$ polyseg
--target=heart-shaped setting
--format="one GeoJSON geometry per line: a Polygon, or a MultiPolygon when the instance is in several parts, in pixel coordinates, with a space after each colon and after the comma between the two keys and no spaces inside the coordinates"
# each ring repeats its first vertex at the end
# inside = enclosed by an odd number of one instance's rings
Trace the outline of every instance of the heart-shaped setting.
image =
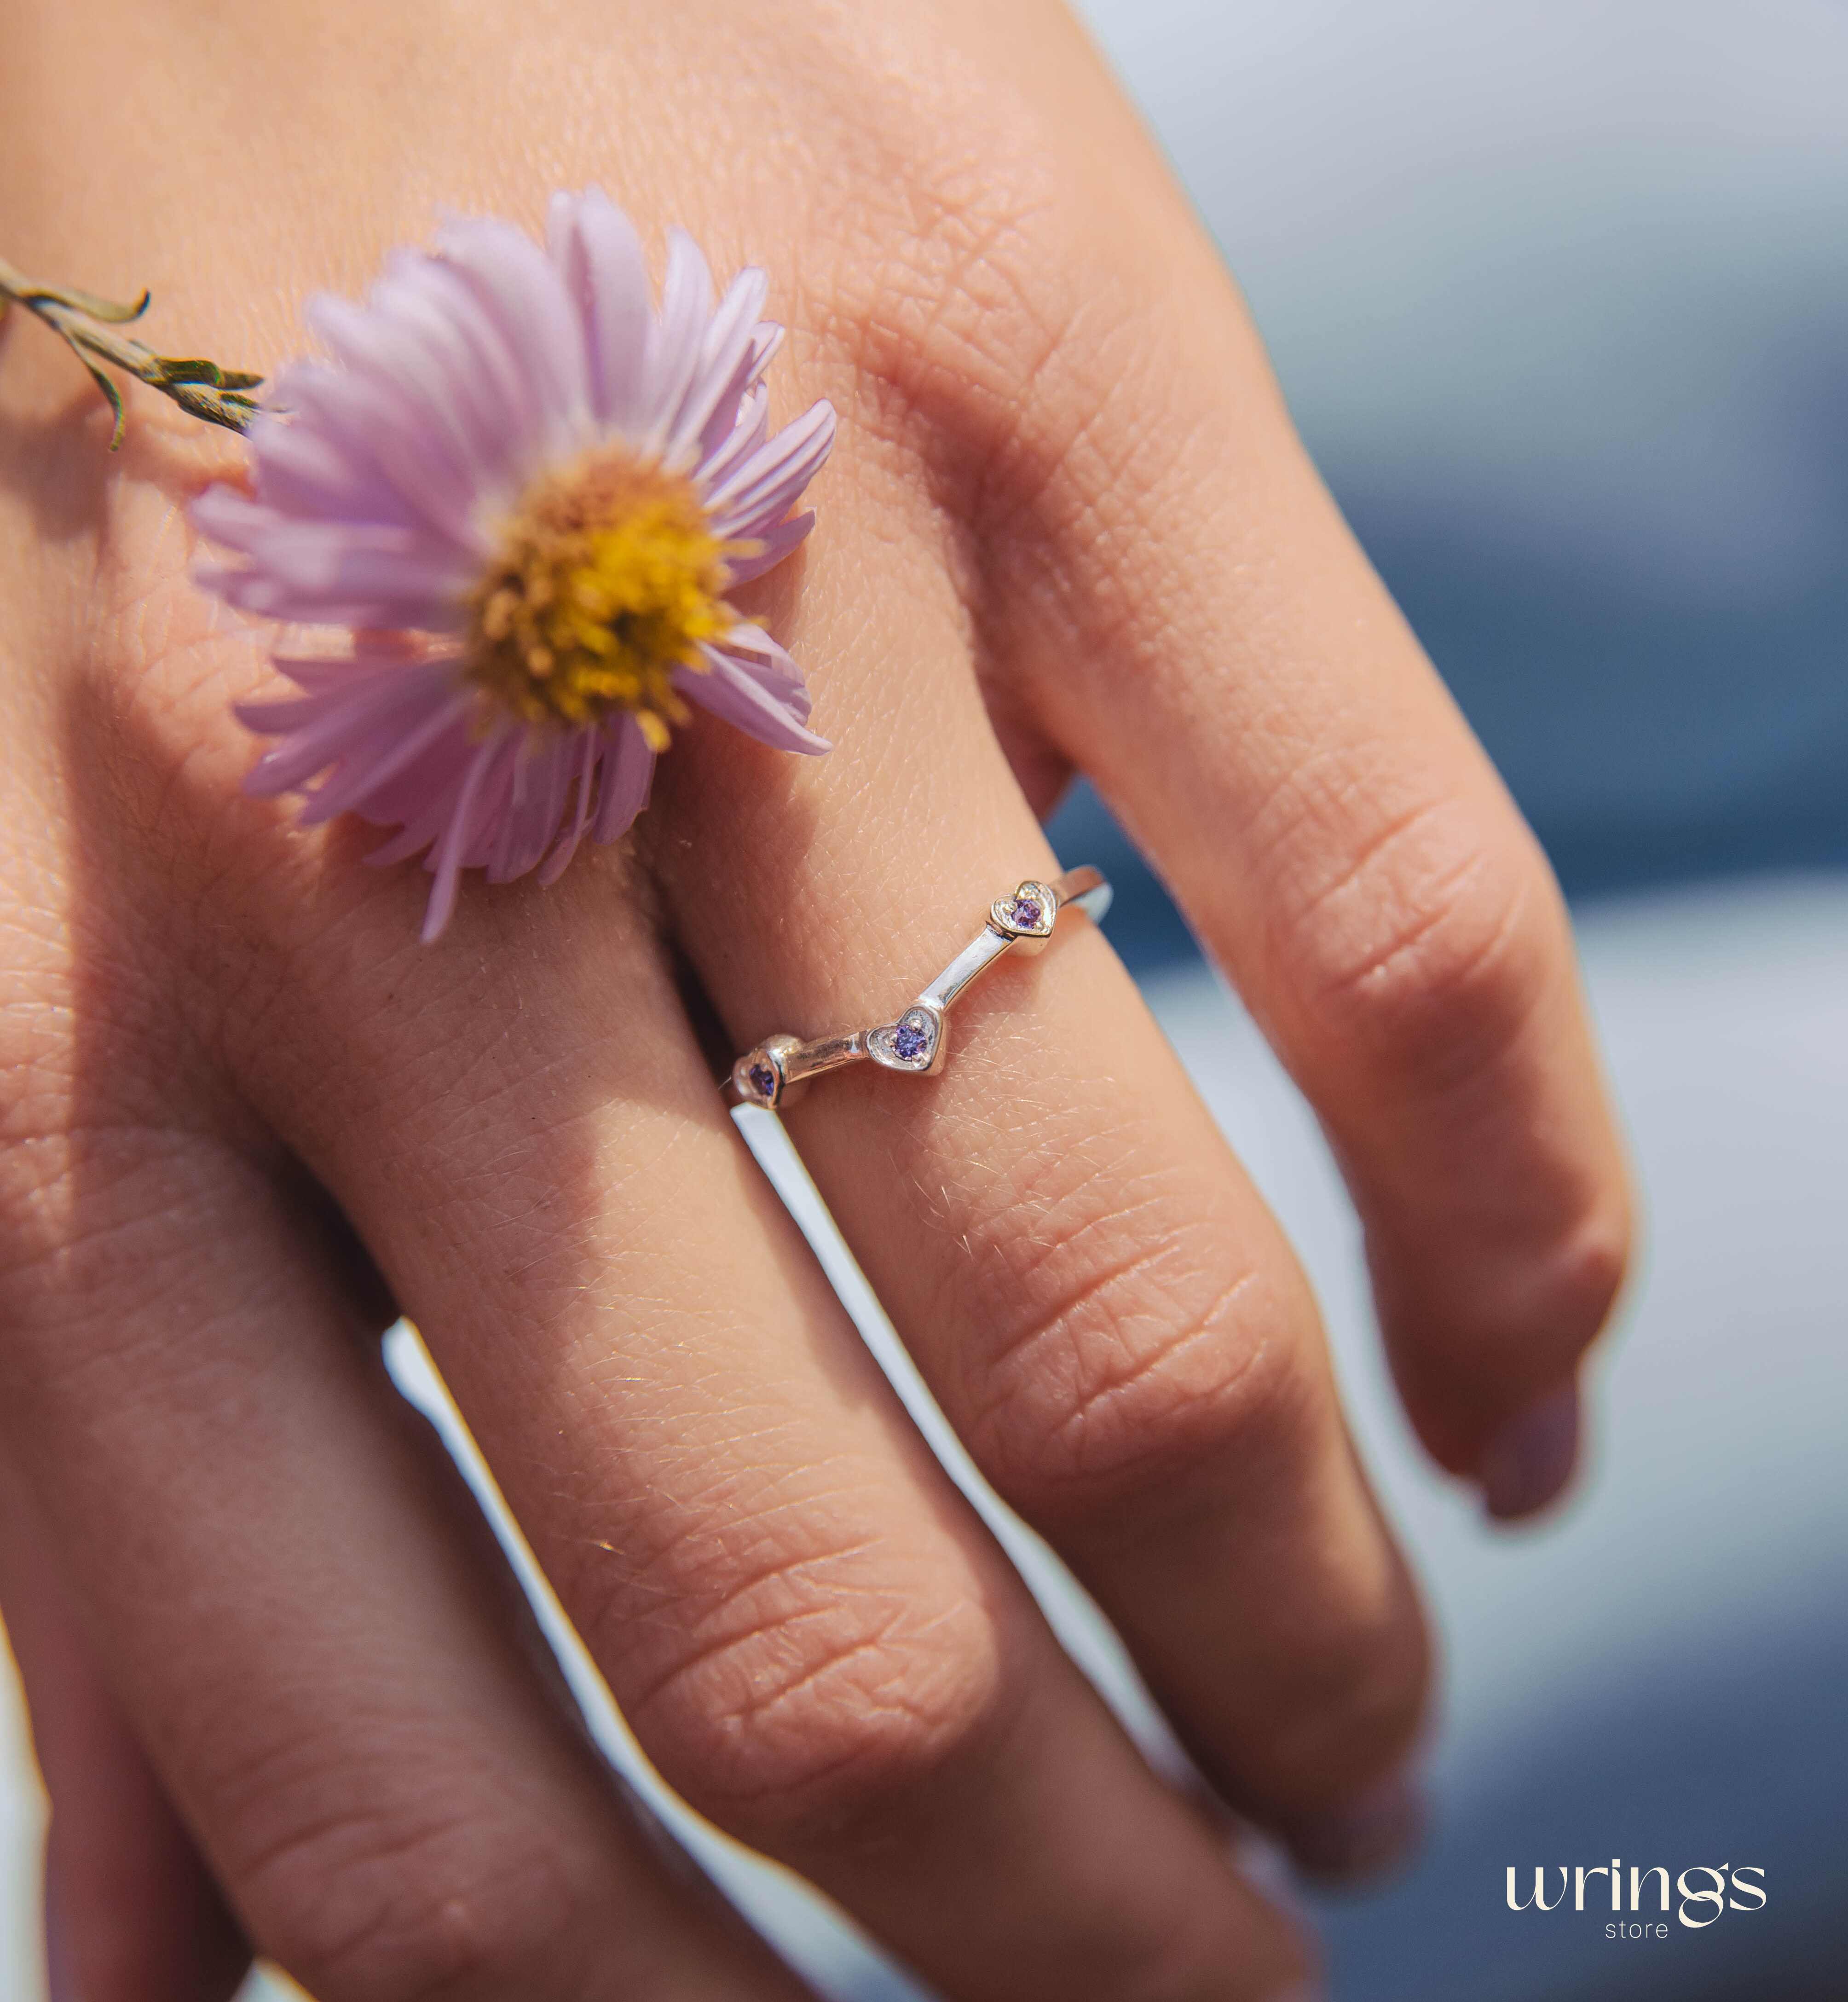
{"type": "Polygon", "coordinates": [[[739,1059],[733,1067],[733,1084],[742,1101],[774,1109],[781,1106],[791,1088],[784,1071],[784,1058],[799,1046],[798,1038],[785,1034],[772,1037],[739,1059]]]}
{"type": "Polygon", "coordinates": [[[873,1029],[866,1034],[867,1052],[874,1061],[887,1068],[915,1073],[929,1071],[937,1058],[943,1043],[943,1025],[941,1017],[928,1008],[916,1006],[906,1010],[894,1024],[873,1029]]]}
{"type": "Polygon", "coordinates": [[[1013,895],[996,900],[991,908],[991,921],[995,929],[1013,939],[1044,941],[1051,935],[1058,909],[1057,895],[1047,884],[1029,881],[1021,882],[1013,895]]]}

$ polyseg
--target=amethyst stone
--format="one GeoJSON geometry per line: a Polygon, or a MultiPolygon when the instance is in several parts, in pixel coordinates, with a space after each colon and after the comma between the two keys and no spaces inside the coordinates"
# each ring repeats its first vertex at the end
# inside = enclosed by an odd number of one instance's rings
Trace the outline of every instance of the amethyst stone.
{"type": "Polygon", "coordinates": [[[1037,900],[1025,897],[1016,897],[1009,907],[1008,914],[1010,923],[1023,930],[1031,931],[1039,927],[1044,918],[1043,907],[1037,900]]]}
{"type": "Polygon", "coordinates": [[[907,1019],[897,1025],[893,1034],[891,1046],[894,1054],[903,1062],[915,1062],[926,1053],[929,1039],[923,1027],[915,1020],[907,1019]]]}
{"type": "Polygon", "coordinates": [[[768,1062],[760,1059],[751,1066],[747,1072],[747,1080],[751,1087],[759,1097],[767,1100],[775,1097],[777,1080],[775,1071],[768,1062]]]}

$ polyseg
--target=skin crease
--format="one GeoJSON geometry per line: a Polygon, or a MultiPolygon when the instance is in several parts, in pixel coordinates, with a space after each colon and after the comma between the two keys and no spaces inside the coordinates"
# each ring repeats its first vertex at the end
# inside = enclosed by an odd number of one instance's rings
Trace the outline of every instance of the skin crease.
{"type": "MultiPolygon", "coordinates": [[[[469,881],[445,940],[414,944],[427,878],[358,866],[376,835],[239,795],[253,749],[225,705],[270,685],[264,637],[193,591],[183,503],[238,450],[138,394],[117,457],[92,385],[22,314],[0,331],[0,681],[4,728],[0,1465],[30,1505],[0,1512],[0,1582],[53,1791],[61,1948],[85,2002],[222,1996],[249,1941],[322,1998],[724,1998],[800,1992],[629,1819],[505,1615],[505,1580],[389,1395],[369,1342],[397,1302],[420,1323],[518,1515],[650,1754],[696,1806],[812,1876],[954,2002],[1258,2002],[1304,1978],[1312,1950],[1227,1867],[1216,1832],[1144,1771],[907,1424],[731,1132],[682,1001],[696,981],[727,1045],[873,1018],[964,943],[989,896],[1053,865],[1034,818],[1083,766],[1151,852],[1314,1103],[1351,1176],[1409,1417],[1442,1466],[1470,1475],[1518,1415],[1571,1379],[1621,1279],[1628,1200],[1557,895],[1536,848],[1304,459],[1232,289],[1145,139],[1066,17],[1034,4],[273,5],[91,0],[0,24],[0,249],[33,274],[124,296],[151,284],[155,344],[263,368],[296,352],[305,292],[354,293],[445,207],[539,221],[548,191],[598,179],[636,216],[656,262],[668,222],[692,228],[720,273],[760,261],[792,339],[771,380],[779,420],[827,394],[842,419],[808,549],[747,600],[809,671],[828,759],[786,760],[702,720],[670,751],[633,839],[577,861],[554,890],[469,881]]],[[[1405,1758],[1424,1710],[1429,1662],[1414,1592],[1347,1444],[1312,1300],[1292,1257],[1099,936],[1077,921],[958,1010],[950,1066],[930,1085],[849,1072],[791,1112],[796,1139],[947,1411],[1002,1492],[1051,1536],[1107,1608],[1219,1794],[1313,1858],[1342,1854],[1344,1820],[1405,1758]]]]}

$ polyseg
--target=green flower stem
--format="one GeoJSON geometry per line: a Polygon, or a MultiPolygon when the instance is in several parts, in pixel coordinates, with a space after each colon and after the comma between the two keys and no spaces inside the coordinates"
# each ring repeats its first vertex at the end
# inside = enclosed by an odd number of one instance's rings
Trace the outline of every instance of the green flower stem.
{"type": "Polygon", "coordinates": [[[225,369],[206,358],[165,357],[113,329],[138,319],[150,303],[146,292],[134,305],[123,305],[70,288],[33,284],[0,258],[0,316],[15,302],[51,326],[67,342],[108,401],[116,417],[110,449],[120,446],[126,425],[120,392],[98,364],[107,362],[160,392],[192,416],[241,433],[246,431],[258,406],[251,394],[264,380],[260,375],[225,369]]]}

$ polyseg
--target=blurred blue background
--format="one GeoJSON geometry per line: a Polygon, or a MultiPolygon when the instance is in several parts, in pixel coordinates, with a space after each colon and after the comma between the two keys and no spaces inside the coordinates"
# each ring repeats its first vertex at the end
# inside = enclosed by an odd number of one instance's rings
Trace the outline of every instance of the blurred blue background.
{"type": "MultiPolygon", "coordinates": [[[[1308,445],[1357,532],[1577,895],[1749,870],[1848,864],[1848,8],[1808,0],[1091,0],[1083,11],[1146,113],[1245,291],[1308,445]]],[[[1179,926],[1145,906],[1124,940],[1145,962],[1187,950],[1179,926]]]]}

